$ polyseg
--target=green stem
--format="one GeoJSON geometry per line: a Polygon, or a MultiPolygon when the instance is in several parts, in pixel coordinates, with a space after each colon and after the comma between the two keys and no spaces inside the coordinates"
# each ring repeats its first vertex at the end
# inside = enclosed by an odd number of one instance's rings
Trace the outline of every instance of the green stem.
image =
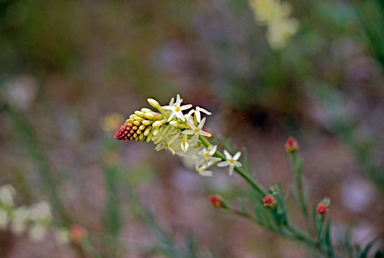
{"type": "Polygon", "coordinates": [[[304,194],[303,185],[303,168],[302,161],[298,155],[297,152],[290,153],[290,154],[294,167],[296,174],[296,188],[298,196],[298,204],[305,218],[308,230],[311,235],[312,235],[313,231],[313,229],[310,222],[308,208],[308,204],[304,194]]]}
{"type": "Polygon", "coordinates": [[[232,214],[245,218],[258,225],[270,230],[290,239],[302,242],[304,243],[311,248],[315,249],[323,255],[329,256],[328,252],[322,248],[321,247],[318,243],[299,229],[294,226],[289,224],[285,226],[287,230],[289,231],[285,233],[281,230],[276,230],[270,227],[266,227],[266,225],[261,224],[258,220],[251,216],[242,212],[242,211],[230,207],[228,210],[234,213],[232,213],[232,214]],[[290,232],[290,234],[287,233],[290,232]]]}
{"type": "MultiPolygon", "coordinates": [[[[250,184],[261,196],[265,196],[267,193],[267,192],[264,188],[251,178],[249,174],[247,173],[242,169],[238,167],[235,167],[234,170],[250,184]]],[[[211,146],[212,144],[204,137],[200,135],[199,138],[202,143],[207,147],[211,146]]],[[[225,156],[221,153],[221,152],[217,151],[215,152],[215,156],[221,158],[222,160],[226,160],[225,156]]]]}

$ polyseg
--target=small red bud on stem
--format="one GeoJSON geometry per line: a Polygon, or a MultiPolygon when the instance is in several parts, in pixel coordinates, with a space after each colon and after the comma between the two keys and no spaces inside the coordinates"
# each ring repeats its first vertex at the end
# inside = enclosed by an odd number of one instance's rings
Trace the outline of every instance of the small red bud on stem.
{"type": "Polygon", "coordinates": [[[300,149],[300,147],[296,139],[290,136],[287,140],[285,146],[287,152],[290,153],[297,151],[301,150],[300,149]]]}

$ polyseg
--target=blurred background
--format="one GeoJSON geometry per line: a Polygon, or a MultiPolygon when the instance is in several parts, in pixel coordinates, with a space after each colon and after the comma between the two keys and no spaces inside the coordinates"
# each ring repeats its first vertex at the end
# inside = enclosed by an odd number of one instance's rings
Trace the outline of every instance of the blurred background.
{"type": "MultiPolygon", "coordinates": [[[[87,229],[94,249],[104,257],[315,257],[303,246],[272,234],[246,221],[218,212],[209,203],[208,195],[220,194],[236,206],[240,204],[239,198],[249,195],[249,187],[238,175],[228,176],[227,170],[217,168],[212,178],[201,177],[178,157],[165,151],[155,152],[153,143],[121,142],[113,139],[113,134],[130,114],[148,105],[146,99],[155,97],[163,106],[178,93],[188,103],[205,108],[213,113],[207,120],[206,127],[222,138],[230,137],[237,150],[248,150],[249,164],[261,184],[267,188],[280,180],[287,191],[295,175],[283,145],[288,136],[294,136],[300,143],[305,175],[312,190],[310,200],[312,205],[324,197],[332,199],[331,214],[343,232],[352,226],[353,241],[363,245],[384,232],[384,133],[384,7],[376,0],[355,1],[329,0],[288,0],[274,5],[265,0],[198,1],[86,0],[0,0],[0,184],[12,184],[18,193],[17,204],[22,205],[44,200],[51,203],[55,219],[71,224],[79,224],[87,229]],[[190,249],[191,256],[180,256],[185,251],[190,249]]],[[[88,257],[70,245],[58,245],[50,231],[40,243],[33,243],[26,234],[19,238],[4,230],[0,235],[1,257],[19,258],[36,257],[88,257]]],[[[299,214],[292,202],[291,214],[299,214]]],[[[292,216],[293,221],[300,222],[301,217],[292,216]]]]}

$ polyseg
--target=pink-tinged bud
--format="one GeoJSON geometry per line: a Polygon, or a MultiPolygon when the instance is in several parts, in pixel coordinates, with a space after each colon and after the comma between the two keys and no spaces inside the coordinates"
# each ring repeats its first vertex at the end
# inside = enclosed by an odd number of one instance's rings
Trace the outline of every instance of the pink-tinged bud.
{"type": "Polygon", "coordinates": [[[277,203],[277,200],[275,198],[272,194],[267,194],[269,195],[266,195],[263,199],[264,206],[268,207],[269,206],[270,208],[274,208],[276,203],[277,203]]]}
{"type": "Polygon", "coordinates": [[[130,133],[132,125],[129,121],[130,120],[126,120],[126,121],[115,134],[114,137],[115,139],[122,140],[128,140],[130,136],[130,135],[128,136],[129,132],[130,133]]]}
{"type": "Polygon", "coordinates": [[[88,233],[88,231],[83,227],[77,224],[73,224],[75,225],[72,225],[70,230],[71,234],[71,238],[73,242],[77,244],[81,244],[84,238],[87,237],[88,233]]]}
{"type": "Polygon", "coordinates": [[[329,211],[330,204],[330,200],[329,198],[325,198],[319,203],[318,204],[316,208],[317,211],[320,215],[324,215],[328,213],[329,211]]]}
{"type": "Polygon", "coordinates": [[[211,203],[214,207],[219,209],[220,208],[225,208],[223,204],[223,202],[220,196],[216,195],[213,195],[209,196],[209,198],[211,203]]]}
{"type": "Polygon", "coordinates": [[[285,147],[287,152],[290,153],[297,151],[301,150],[300,149],[300,147],[296,139],[292,137],[289,137],[286,142],[285,147]]]}

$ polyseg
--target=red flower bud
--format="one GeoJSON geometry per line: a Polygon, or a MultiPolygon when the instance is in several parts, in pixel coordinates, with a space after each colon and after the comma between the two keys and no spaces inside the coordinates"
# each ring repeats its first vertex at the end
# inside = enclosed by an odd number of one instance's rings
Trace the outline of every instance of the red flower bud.
{"type": "Polygon", "coordinates": [[[88,234],[87,230],[83,227],[77,224],[73,224],[70,229],[72,241],[77,244],[81,244],[83,240],[88,234]]]}
{"type": "Polygon", "coordinates": [[[328,204],[321,202],[317,205],[316,209],[317,211],[320,215],[324,215],[328,213],[329,212],[329,208],[328,204]]]}
{"type": "Polygon", "coordinates": [[[287,152],[290,153],[297,151],[301,150],[300,149],[300,147],[296,139],[290,136],[287,140],[285,146],[287,152]]]}
{"type": "Polygon", "coordinates": [[[273,195],[271,194],[269,194],[265,196],[263,200],[264,204],[264,206],[267,206],[265,207],[269,206],[270,208],[274,208],[276,203],[277,203],[277,201],[273,195]]]}
{"type": "Polygon", "coordinates": [[[208,198],[210,199],[211,203],[214,207],[219,209],[220,208],[225,208],[222,201],[221,197],[218,195],[212,195],[208,198]]]}

